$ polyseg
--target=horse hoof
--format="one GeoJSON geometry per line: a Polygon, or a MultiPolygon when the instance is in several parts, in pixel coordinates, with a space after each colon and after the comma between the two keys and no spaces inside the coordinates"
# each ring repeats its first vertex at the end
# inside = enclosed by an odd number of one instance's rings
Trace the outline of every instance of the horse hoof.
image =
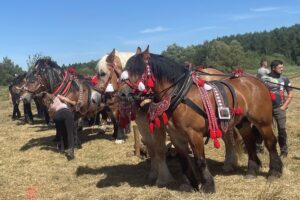
{"type": "Polygon", "coordinates": [[[115,144],[123,144],[124,142],[125,141],[121,139],[120,141],[120,139],[116,139],[115,142],[115,144]]]}
{"type": "Polygon", "coordinates": [[[183,183],[185,184],[181,184],[179,187],[179,190],[185,192],[192,192],[194,190],[193,187],[192,188],[189,184],[183,183]]]}
{"type": "Polygon", "coordinates": [[[233,172],[235,168],[232,166],[223,166],[222,169],[224,173],[232,173],[233,172]]]}
{"type": "Polygon", "coordinates": [[[214,185],[201,185],[200,190],[201,191],[205,193],[215,193],[215,189],[214,185]]]}
{"type": "Polygon", "coordinates": [[[248,179],[255,179],[256,177],[257,176],[250,174],[248,174],[243,178],[248,179]]]}

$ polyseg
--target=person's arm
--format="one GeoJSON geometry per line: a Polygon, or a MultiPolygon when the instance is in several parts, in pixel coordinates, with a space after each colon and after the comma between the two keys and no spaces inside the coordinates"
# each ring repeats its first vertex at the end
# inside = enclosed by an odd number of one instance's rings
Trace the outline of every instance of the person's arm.
{"type": "Polygon", "coordinates": [[[66,103],[68,103],[74,106],[75,104],[76,106],[76,102],[72,100],[71,100],[68,98],[61,95],[56,96],[62,101],[66,103]]]}
{"type": "Polygon", "coordinates": [[[288,94],[288,96],[286,100],[282,106],[281,107],[282,110],[286,110],[291,101],[293,97],[293,95],[292,91],[289,91],[288,94]]]}

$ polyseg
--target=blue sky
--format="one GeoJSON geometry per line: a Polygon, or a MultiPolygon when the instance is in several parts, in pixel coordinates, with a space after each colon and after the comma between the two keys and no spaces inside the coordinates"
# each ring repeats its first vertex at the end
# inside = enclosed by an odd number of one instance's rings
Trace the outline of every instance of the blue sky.
{"type": "Polygon", "coordinates": [[[290,26],[300,22],[300,1],[296,0],[264,0],[239,1],[235,0],[212,0],[206,1],[202,0],[144,0],[109,0],[104,1],[98,0],[7,0],[1,1],[0,14],[0,59],[6,56],[13,60],[14,64],[19,64],[23,69],[27,69],[26,61],[29,55],[40,53],[46,56],[50,56],[61,65],[79,62],[86,62],[99,59],[103,55],[115,48],[119,51],[135,51],[137,46],[144,48],[149,44],[151,53],[159,53],[173,43],[183,46],[200,44],[204,41],[227,35],[268,30],[284,26],[290,26]]]}

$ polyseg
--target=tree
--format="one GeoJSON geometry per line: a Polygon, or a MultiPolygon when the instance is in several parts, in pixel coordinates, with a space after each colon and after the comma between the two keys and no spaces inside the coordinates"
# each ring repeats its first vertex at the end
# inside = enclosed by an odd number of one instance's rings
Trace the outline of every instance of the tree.
{"type": "Polygon", "coordinates": [[[9,84],[10,81],[14,78],[15,74],[19,75],[20,74],[23,72],[21,68],[17,65],[15,65],[12,61],[12,60],[7,57],[4,57],[2,62],[0,64],[0,85],[5,85],[9,84]]]}

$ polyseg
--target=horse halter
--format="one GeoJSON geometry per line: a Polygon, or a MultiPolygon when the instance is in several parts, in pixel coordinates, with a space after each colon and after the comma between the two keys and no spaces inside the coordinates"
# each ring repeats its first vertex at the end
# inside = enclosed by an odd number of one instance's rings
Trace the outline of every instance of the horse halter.
{"type": "Polygon", "coordinates": [[[128,71],[123,71],[120,77],[120,80],[126,83],[133,91],[133,93],[136,93],[149,94],[153,93],[154,83],[155,79],[152,71],[149,64],[147,62],[146,69],[142,75],[141,78],[134,82],[131,82],[129,79],[129,75],[128,71]],[[147,89],[146,87],[147,85],[147,89]]]}

